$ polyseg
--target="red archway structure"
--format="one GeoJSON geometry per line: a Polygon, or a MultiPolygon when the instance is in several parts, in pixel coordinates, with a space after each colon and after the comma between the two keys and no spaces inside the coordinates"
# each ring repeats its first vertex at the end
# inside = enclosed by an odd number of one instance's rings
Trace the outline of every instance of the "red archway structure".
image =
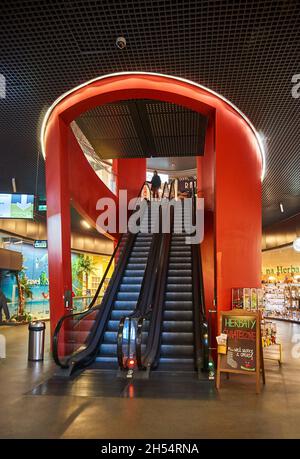
{"type": "MultiPolygon", "coordinates": [[[[199,194],[205,198],[205,233],[202,250],[206,303],[208,309],[230,309],[232,287],[256,287],[260,286],[261,260],[261,179],[265,168],[263,150],[258,135],[249,120],[232,104],[221,96],[200,85],[171,76],[138,72],[129,72],[101,77],[86,83],[63,95],[50,107],[43,122],[41,138],[46,164],[46,173],[50,292],[51,330],[65,312],[64,293],[71,288],[70,234],[70,219],[69,212],[70,200],[91,222],[96,220],[96,203],[100,196],[109,195],[109,191],[93,172],[86,160],[69,126],[80,114],[96,106],[127,99],[156,99],[181,105],[206,115],[208,119],[204,156],[197,159],[199,194]]],[[[120,188],[124,187],[123,165],[126,161],[126,177],[135,177],[127,171],[132,166],[132,170],[139,168],[145,173],[145,160],[121,160],[117,165],[119,172],[120,188]]],[[[142,179],[138,175],[125,184],[133,193],[142,179]]]]}

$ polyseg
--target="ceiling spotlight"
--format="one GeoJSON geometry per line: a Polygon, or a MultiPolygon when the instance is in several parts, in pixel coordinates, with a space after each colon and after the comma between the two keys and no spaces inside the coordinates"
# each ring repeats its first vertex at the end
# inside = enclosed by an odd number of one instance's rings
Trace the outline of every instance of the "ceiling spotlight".
{"type": "Polygon", "coordinates": [[[281,213],[284,213],[284,208],[282,203],[280,203],[280,209],[281,213]]]}
{"type": "Polygon", "coordinates": [[[116,46],[120,49],[124,49],[126,46],[126,41],[125,37],[118,37],[116,41],[116,46]]]}
{"type": "Polygon", "coordinates": [[[89,229],[91,228],[90,224],[84,220],[81,220],[81,224],[84,228],[89,229]]]}
{"type": "Polygon", "coordinates": [[[293,247],[296,252],[300,252],[300,238],[298,237],[294,240],[293,245],[293,247]]]}

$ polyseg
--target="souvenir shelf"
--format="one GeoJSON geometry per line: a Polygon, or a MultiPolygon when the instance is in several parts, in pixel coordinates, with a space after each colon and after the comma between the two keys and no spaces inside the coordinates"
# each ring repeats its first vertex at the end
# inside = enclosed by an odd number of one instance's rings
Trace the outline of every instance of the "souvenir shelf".
{"type": "Polygon", "coordinates": [[[291,284],[279,283],[277,284],[265,284],[264,289],[264,305],[265,309],[264,316],[270,318],[292,321],[300,322],[300,310],[299,306],[300,296],[300,284],[291,284]]]}

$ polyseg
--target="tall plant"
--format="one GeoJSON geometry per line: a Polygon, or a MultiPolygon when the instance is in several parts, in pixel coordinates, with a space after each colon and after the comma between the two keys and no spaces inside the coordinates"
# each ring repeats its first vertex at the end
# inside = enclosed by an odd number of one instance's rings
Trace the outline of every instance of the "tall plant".
{"type": "Polygon", "coordinates": [[[25,269],[23,267],[21,272],[16,274],[16,278],[19,295],[18,308],[18,317],[23,318],[26,314],[25,307],[26,299],[30,298],[31,300],[33,296],[33,295],[31,287],[29,283],[28,284],[28,279],[25,273],[25,269]]]}
{"type": "Polygon", "coordinates": [[[88,289],[89,277],[91,274],[95,274],[95,263],[93,259],[90,256],[86,255],[80,254],[77,261],[76,265],[77,271],[77,276],[83,275],[82,276],[84,279],[85,289],[85,293],[88,289]]]}

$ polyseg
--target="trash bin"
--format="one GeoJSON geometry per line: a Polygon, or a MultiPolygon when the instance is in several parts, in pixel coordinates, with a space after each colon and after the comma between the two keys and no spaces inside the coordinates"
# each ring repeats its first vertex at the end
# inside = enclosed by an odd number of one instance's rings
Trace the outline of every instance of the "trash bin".
{"type": "Polygon", "coordinates": [[[33,361],[42,361],[44,358],[44,352],[45,330],[46,326],[45,322],[39,321],[31,322],[28,327],[29,331],[28,352],[28,360],[33,361]]]}

